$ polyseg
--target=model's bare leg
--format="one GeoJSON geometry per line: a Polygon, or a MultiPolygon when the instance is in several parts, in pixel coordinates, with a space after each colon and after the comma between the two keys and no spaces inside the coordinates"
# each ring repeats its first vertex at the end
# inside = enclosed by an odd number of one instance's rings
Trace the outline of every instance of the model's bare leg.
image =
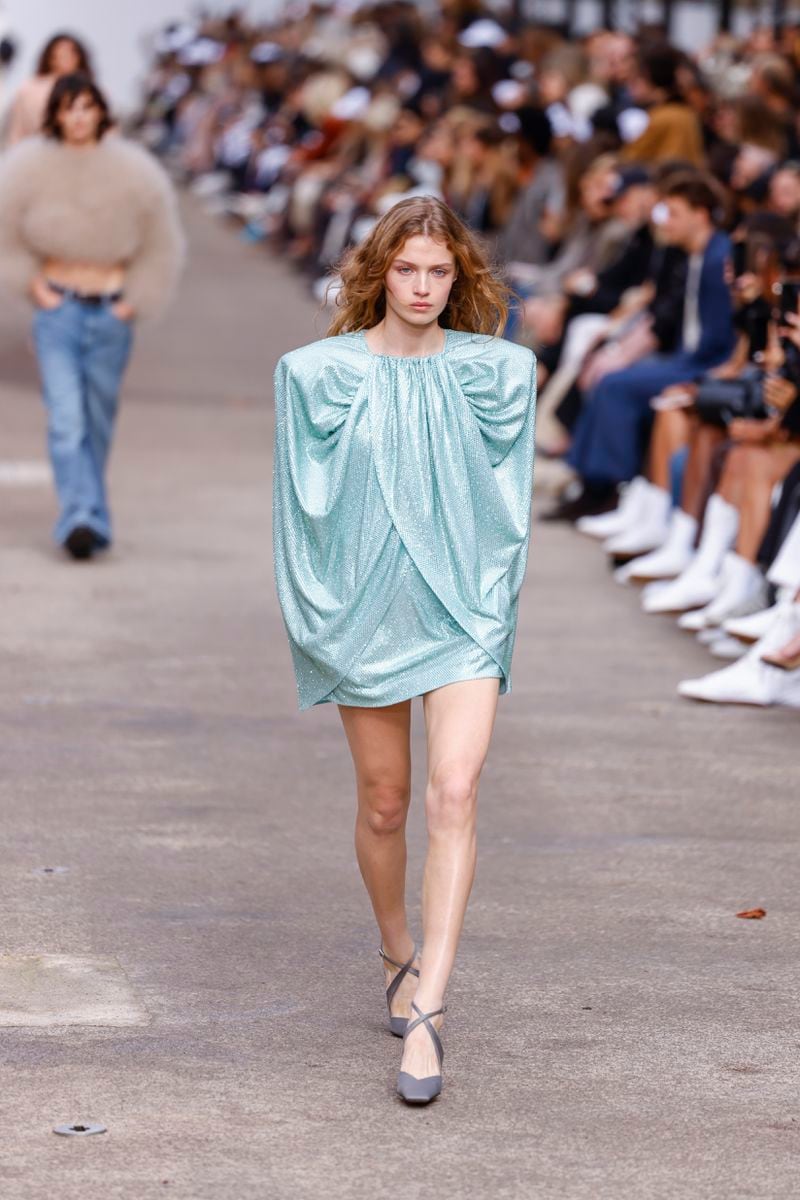
{"type": "Polygon", "coordinates": [[[657,487],[669,492],[672,486],[670,470],[671,459],[689,440],[692,422],[684,409],[658,411],[655,417],[649,451],[649,479],[657,487]]]}
{"type": "MultiPolygon", "coordinates": [[[[415,1003],[424,1012],[440,1009],[453,965],[475,871],[476,855],[476,819],[478,784],[492,734],[498,697],[499,679],[489,678],[452,683],[424,694],[423,700],[427,734],[428,763],[426,795],[426,812],[429,843],[423,882],[423,916],[424,944],[415,1003]]],[[[429,1033],[421,1024],[405,1038],[401,1069],[420,1079],[438,1073],[439,1068],[429,1033]]],[[[442,1016],[431,1019],[435,1027],[441,1027],[442,1016]]]]}
{"type": "MultiPolygon", "coordinates": [[[[384,951],[397,962],[405,962],[411,955],[414,943],[408,928],[405,900],[407,850],[405,833],[410,797],[411,760],[410,753],[410,700],[393,705],[370,708],[338,705],[354,763],[357,789],[357,811],[355,827],[355,845],[358,864],[374,910],[384,951]]],[[[393,1015],[408,1017],[418,979],[409,972],[392,1000],[393,1015]]],[[[387,986],[398,970],[386,964],[385,973],[387,986]]]]}

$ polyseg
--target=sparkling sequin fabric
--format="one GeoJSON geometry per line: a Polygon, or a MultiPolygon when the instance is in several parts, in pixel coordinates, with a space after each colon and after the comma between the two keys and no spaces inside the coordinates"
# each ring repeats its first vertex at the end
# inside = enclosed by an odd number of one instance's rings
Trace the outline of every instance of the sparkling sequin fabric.
{"type": "Polygon", "coordinates": [[[325,702],[370,706],[393,704],[455,680],[498,676],[501,694],[512,689],[510,673],[519,593],[527,562],[533,470],[536,382],[533,352],[498,337],[446,329],[443,351],[424,357],[380,355],[369,349],[363,330],[322,339],[284,354],[275,370],[276,421],[273,490],[273,550],[277,591],[293,657],[300,710],[325,702]]]}

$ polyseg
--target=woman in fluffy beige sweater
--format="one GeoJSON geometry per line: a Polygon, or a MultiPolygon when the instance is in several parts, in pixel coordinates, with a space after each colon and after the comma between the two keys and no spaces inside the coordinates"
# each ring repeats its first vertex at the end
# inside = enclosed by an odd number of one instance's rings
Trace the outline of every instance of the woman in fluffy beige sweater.
{"type": "Polygon", "coordinates": [[[174,290],[185,249],[173,187],[162,168],[146,151],[112,131],[106,100],[87,76],[71,75],[56,82],[48,105],[43,134],[20,142],[0,162],[0,283],[35,302],[34,337],[48,421],[48,440],[60,510],[54,537],[76,558],[86,558],[111,543],[111,522],[106,498],[105,473],[122,377],[129,358],[135,319],[161,312],[174,290]]]}

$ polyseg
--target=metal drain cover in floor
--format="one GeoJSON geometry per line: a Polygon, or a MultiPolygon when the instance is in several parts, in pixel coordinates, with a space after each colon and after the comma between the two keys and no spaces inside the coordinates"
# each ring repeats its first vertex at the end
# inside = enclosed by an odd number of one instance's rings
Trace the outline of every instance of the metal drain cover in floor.
{"type": "Polygon", "coordinates": [[[76,1123],[59,1125],[53,1128],[53,1132],[60,1135],[69,1136],[83,1136],[94,1134],[103,1133],[107,1131],[107,1127],[99,1123],[80,1122],[76,1123]]]}

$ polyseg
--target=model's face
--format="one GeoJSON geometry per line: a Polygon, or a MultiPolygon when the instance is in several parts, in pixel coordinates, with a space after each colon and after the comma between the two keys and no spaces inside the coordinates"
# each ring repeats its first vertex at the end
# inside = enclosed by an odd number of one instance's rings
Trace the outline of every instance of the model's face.
{"type": "Polygon", "coordinates": [[[81,94],[68,107],[65,101],[60,108],[58,118],[64,142],[71,145],[85,145],[97,140],[98,130],[102,111],[89,94],[81,94]]]}
{"type": "Polygon", "coordinates": [[[56,43],[50,54],[49,64],[51,73],[59,77],[76,72],[80,69],[80,58],[74,43],[67,39],[62,39],[56,43]]]}
{"type": "Polygon", "coordinates": [[[385,278],[386,307],[403,320],[415,325],[426,325],[436,320],[447,304],[456,274],[454,256],[446,244],[424,235],[414,235],[406,240],[399,249],[390,265],[385,278]]]}

